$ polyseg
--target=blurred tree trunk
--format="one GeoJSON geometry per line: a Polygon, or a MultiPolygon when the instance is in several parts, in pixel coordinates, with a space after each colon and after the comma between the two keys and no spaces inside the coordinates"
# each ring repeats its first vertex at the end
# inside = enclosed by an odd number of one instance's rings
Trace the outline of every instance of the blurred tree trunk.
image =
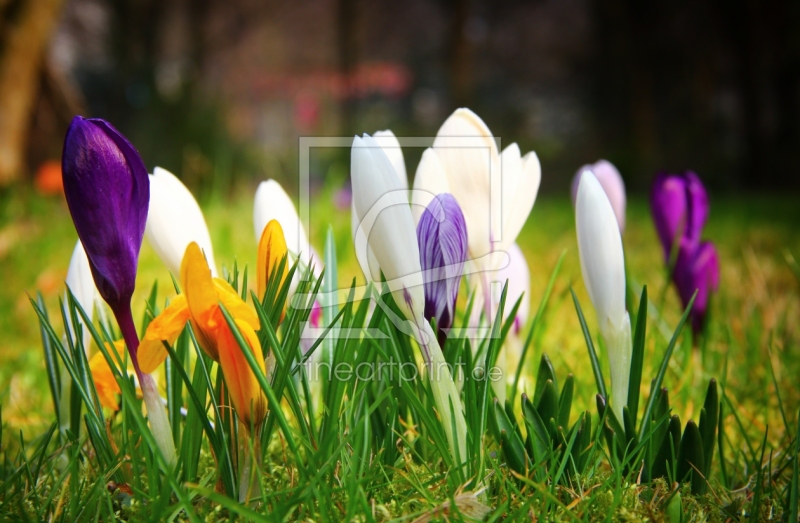
{"type": "Polygon", "coordinates": [[[452,0],[448,2],[451,12],[449,32],[449,72],[452,96],[456,107],[463,107],[471,105],[472,97],[472,76],[471,51],[466,28],[469,18],[469,0],[452,0]]]}
{"type": "Polygon", "coordinates": [[[355,109],[353,77],[358,59],[358,8],[356,0],[338,0],[337,6],[338,43],[339,51],[339,67],[345,92],[341,101],[342,132],[345,137],[352,133],[354,128],[355,109]]]}
{"type": "Polygon", "coordinates": [[[48,41],[57,21],[62,0],[15,0],[4,7],[5,14],[9,14],[4,23],[0,54],[0,185],[6,185],[18,177],[24,169],[24,161],[31,115],[38,93],[41,68],[48,41]]]}

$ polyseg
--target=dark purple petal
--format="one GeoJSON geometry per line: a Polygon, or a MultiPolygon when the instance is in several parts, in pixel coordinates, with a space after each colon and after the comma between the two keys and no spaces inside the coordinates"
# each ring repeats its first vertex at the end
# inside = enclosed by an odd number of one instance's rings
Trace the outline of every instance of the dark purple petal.
{"type": "Polygon", "coordinates": [[[417,229],[421,267],[423,271],[426,320],[435,317],[440,334],[449,330],[453,323],[455,306],[464,265],[467,255],[468,241],[466,223],[462,212],[452,194],[444,193],[436,196],[422,214],[417,229]]]}
{"type": "Polygon", "coordinates": [[[703,227],[704,227],[709,215],[709,206],[707,193],[702,183],[695,173],[688,171],[682,175],[685,181],[688,206],[688,215],[686,220],[687,226],[683,236],[694,245],[699,245],[703,227]]]}
{"type": "Polygon", "coordinates": [[[703,326],[708,307],[709,299],[712,292],[717,290],[719,283],[719,260],[717,252],[713,244],[709,242],[704,242],[696,248],[689,248],[688,244],[680,249],[673,275],[683,306],[687,306],[693,294],[697,291],[697,295],[690,314],[693,329],[696,333],[701,331],[703,326]]]}
{"type": "Polygon", "coordinates": [[[138,258],[146,221],[149,199],[149,179],[142,159],[130,143],[107,122],[97,119],[85,119],[76,115],[67,131],[62,158],[62,172],[65,195],[78,235],[86,251],[98,291],[115,312],[128,306],[134,289],[138,258]]]}

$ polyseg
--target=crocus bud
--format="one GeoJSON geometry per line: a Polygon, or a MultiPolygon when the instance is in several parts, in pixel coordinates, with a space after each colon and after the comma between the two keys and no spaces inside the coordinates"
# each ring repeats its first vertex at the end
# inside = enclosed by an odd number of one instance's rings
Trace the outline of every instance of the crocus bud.
{"type": "MultiPolygon", "coordinates": [[[[408,189],[408,182],[403,154],[399,142],[391,130],[384,130],[375,132],[372,138],[381,149],[393,168],[392,172],[399,183],[398,187],[402,190],[408,189]]],[[[357,259],[365,275],[369,272],[375,275],[379,270],[379,264],[368,244],[365,252],[357,252],[357,259]]],[[[351,232],[355,243],[367,243],[364,233],[360,227],[360,222],[355,207],[355,201],[351,198],[351,232]]]]}
{"type": "MultiPolygon", "coordinates": [[[[455,462],[460,465],[466,457],[467,427],[459,395],[435,334],[424,318],[424,295],[418,243],[410,207],[404,190],[388,157],[377,142],[365,134],[363,138],[355,137],[351,151],[351,175],[355,208],[362,234],[356,236],[356,253],[365,260],[367,247],[371,249],[397,305],[411,324],[427,368],[434,400],[455,462]]],[[[379,281],[380,274],[367,270],[367,281],[379,281]]]]}
{"type": "Polygon", "coordinates": [[[120,328],[142,389],[153,433],[162,455],[168,464],[174,463],[176,458],[170,425],[153,378],[140,370],[137,354],[139,340],[131,312],[130,301],[134,291],[138,259],[145,228],[149,203],[149,179],[143,160],[125,137],[104,120],[83,118],[76,115],[67,131],[62,158],[62,175],[66,200],[79,237],[87,255],[95,284],[100,294],[110,307],[120,328]]]}
{"type": "Polygon", "coordinates": [[[140,156],[127,139],[105,121],[98,119],[85,119],[76,115],[67,131],[62,158],[62,172],[65,195],[77,232],[86,252],[98,291],[115,313],[122,308],[128,308],[134,290],[138,258],[146,222],[149,198],[149,182],[146,168],[140,156]]]}
{"type": "Polygon", "coordinates": [[[612,206],[605,192],[596,177],[588,170],[581,175],[576,201],[576,226],[582,274],[588,293],[596,312],[599,329],[606,346],[610,365],[612,386],[612,404],[618,419],[622,420],[622,410],[627,401],[631,355],[632,349],[630,319],[625,307],[625,292],[626,288],[624,258],[620,232],[612,206]]]}
{"type": "Polygon", "coordinates": [[[205,254],[213,275],[216,276],[216,269],[210,235],[202,212],[196,200],[183,183],[169,171],[156,167],[150,177],[150,199],[145,232],[145,236],[159,257],[176,278],[180,273],[181,262],[187,246],[192,242],[197,242],[205,254]]]}
{"type": "Polygon", "coordinates": [[[439,342],[443,345],[446,338],[446,334],[452,326],[462,273],[467,254],[468,244],[466,225],[463,214],[454,197],[449,192],[437,195],[424,212],[417,227],[417,234],[424,280],[425,309],[424,314],[426,319],[436,318],[439,342]]]}
{"type": "Polygon", "coordinates": [[[697,290],[697,295],[690,314],[693,331],[698,334],[703,328],[710,295],[719,286],[719,261],[716,249],[710,242],[701,242],[702,231],[709,214],[709,203],[706,191],[697,175],[688,171],[679,175],[661,173],[656,179],[651,194],[651,209],[656,228],[668,264],[674,259],[675,264],[672,271],[672,276],[684,308],[697,290]]]}
{"type": "MultiPolygon", "coordinates": [[[[286,260],[282,273],[279,273],[280,264],[283,258],[287,256],[288,252],[285,237],[279,221],[272,219],[264,229],[258,247],[257,274],[257,291],[259,299],[263,300],[271,277],[279,277],[282,286],[287,276],[289,271],[289,259],[286,260]]],[[[285,308],[280,318],[282,320],[285,314],[285,308]]]]}
{"type": "Polygon", "coordinates": [[[307,265],[311,258],[311,250],[307,236],[292,200],[277,181],[270,179],[260,184],[255,194],[254,211],[254,226],[257,243],[260,240],[267,225],[272,220],[276,220],[280,225],[284,234],[287,248],[293,257],[300,256],[301,262],[307,265]]]}
{"type": "Polygon", "coordinates": [[[600,183],[608,198],[613,209],[621,232],[624,232],[625,226],[626,194],[624,182],[618,170],[611,162],[602,159],[595,163],[584,165],[576,172],[571,185],[571,195],[574,206],[576,200],[578,187],[582,173],[587,170],[592,172],[600,183]]]}
{"type": "Polygon", "coordinates": [[[709,204],[706,191],[700,180],[695,173],[688,171],[679,175],[660,173],[657,177],[653,185],[650,202],[655,226],[664,251],[665,260],[669,261],[674,248],[684,246],[695,249],[699,244],[703,228],[708,218],[709,212],[709,204]]]}
{"type": "Polygon", "coordinates": [[[371,249],[379,266],[379,270],[369,266],[368,281],[380,281],[380,269],[384,273],[389,287],[397,304],[408,319],[419,323],[423,317],[424,295],[418,244],[407,196],[390,161],[380,146],[367,134],[363,138],[355,137],[351,152],[351,175],[353,182],[353,199],[361,230],[364,234],[363,238],[356,237],[356,252],[362,251],[362,258],[367,246],[371,249]]]}

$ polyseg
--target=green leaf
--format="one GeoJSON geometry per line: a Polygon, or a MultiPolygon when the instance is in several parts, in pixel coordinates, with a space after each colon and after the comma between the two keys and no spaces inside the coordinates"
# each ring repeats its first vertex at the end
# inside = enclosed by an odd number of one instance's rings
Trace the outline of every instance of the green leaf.
{"type": "Polygon", "coordinates": [[[527,446],[533,450],[532,460],[537,464],[543,460],[551,447],[551,441],[549,432],[545,424],[539,415],[536,409],[529,399],[526,394],[522,394],[521,400],[523,417],[526,427],[527,433],[531,443],[527,446]]]}
{"type": "Polygon", "coordinates": [[[604,398],[608,397],[607,391],[601,369],[599,360],[593,344],[592,337],[585,320],[585,318],[574,290],[570,289],[576,310],[589,354],[598,392],[604,398]]]}
{"type": "Polygon", "coordinates": [[[698,428],[694,421],[689,420],[684,430],[683,438],[681,440],[678,458],[677,478],[682,481],[690,477],[691,483],[692,493],[696,495],[700,495],[704,493],[706,488],[706,481],[702,474],[705,469],[705,463],[702,437],[698,428]]]}
{"type": "MultiPolygon", "coordinates": [[[[522,349],[513,384],[511,391],[511,398],[516,397],[519,381],[522,374],[527,354],[536,333],[543,320],[546,309],[557,277],[567,252],[565,249],[561,254],[549,278],[544,295],[543,295],[522,349]]],[[[471,301],[465,316],[465,318],[470,318],[471,301]]]]}
{"type": "Polygon", "coordinates": [[[716,380],[712,378],[710,381],[700,418],[699,428],[702,438],[705,462],[703,472],[704,476],[708,479],[711,468],[719,416],[720,404],[717,388],[716,380]]]}
{"type": "MultiPolygon", "coordinates": [[[[559,414],[558,395],[554,383],[548,379],[545,383],[541,397],[536,405],[537,411],[540,417],[545,424],[549,424],[550,419],[556,420],[559,414]]],[[[551,438],[555,436],[551,433],[551,438]]]]}
{"type": "Polygon", "coordinates": [[[666,373],[670,359],[684,325],[691,311],[692,307],[697,295],[697,291],[695,291],[682,316],[679,321],[678,325],[669,343],[662,360],[656,377],[651,385],[650,394],[643,418],[642,425],[640,431],[640,439],[643,439],[642,435],[646,434],[650,423],[651,412],[657,395],[653,393],[660,388],[666,373]]]}
{"type": "Polygon", "coordinates": [[[558,424],[562,427],[566,428],[569,427],[569,422],[571,410],[574,388],[574,378],[572,374],[568,374],[561,391],[561,394],[559,400],[559,409],[558,424]]]}
{"type": "Polygon", "coordinates": [[[661,441],[656,443],[658,446],[658,451],[654,460],[651,464],[652,478],[659,478],[659,477],[676,479],[674,472],[674,464],[678,454],[681,437],[681,424],[679,416],[675,415],[668,420],[670,421],[666,425],[666,433],[664,437],[661,441]]]}
{"type": "Polygon", "coordinates": [[[625,431],[613,412],[613,410],[609,408],[605,399],[602,395],[598,394],[596,397],[597,408],[610,451],[615,453],[617,460],[622,460],[625,454],[625,448],[627,440],[625,436],[625,431]]]}
{"type": "Polygon", "coordinates": [[[557,383],[557,381],[553,365],[546,353],[543,353],[540,362],[537,375],[536,386],[534,396],[534,404],[538,405],[540,401],[545,385],[548,380],[552,381],[553,385],[557,383]]]}
{"type": "Polygon", "coordinates": [[[646,336],[647,307],[648,305],[647,286],[645,285],[642,290],[633,339],[627,405],[630,410],[632,415],[633,426],[635,429],[637,418],[642,375],[643,359],[646,336]]]}

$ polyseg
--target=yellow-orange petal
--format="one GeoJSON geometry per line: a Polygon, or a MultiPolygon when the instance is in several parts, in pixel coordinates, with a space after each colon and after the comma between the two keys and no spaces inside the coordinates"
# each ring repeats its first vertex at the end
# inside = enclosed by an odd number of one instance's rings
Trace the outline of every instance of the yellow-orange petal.
{"type": "Polygon", "coordinates": [[[213,282],[208,264],[196,241],[187,246],[181,266],[181,281],[189,310],[194,330],[200,344],[212,359],[217,360],[216,337],[216,331],[219,327],[219,313],[217,288],[213,282]]]}
{"type": "MultiPolygon", "coordinates": [[[[231,330],[227,328],[220,329],[218,338],[219,362],[232,403],[239,418],[247,427],[260,425],[266,416],[267,404],[265,396],[253,372],[231,330]]],[[[236,320],[236,325],[249,346],[254,357],[262,372],[265,371],[263,354],[257,335],[253,329],[247,322],[236,320]]]]}
{"type": "Polygon", "coordinates": [[[219,300],[225,307],[231,316],[237,320],[245,321],[255,330],[260,329],[260,324],[258,316],[254,310],[241,298],[227,282],[215,277],[214,282],[217,287],[219,300]]]}
{"type": "Polygon", "coordinates": [[[122,393],[112,371],[102,352],[99,351],[92,356],[89,362],[89,365],[98,398],[102,406],[117,411],[120,407],[116,396],[122,393]]]}
{"type": "Polygon", "coordinates": [[[167,358],[167,352],[163,345],[163,341],[173,344],[190,318],[190,314],[185,295],[181,294],[174,298],[168,306],[149,324],[138,350],[138,359],[141,370],[146,373],[152,373],[167,358]]]}
{"type": "MultiPolygon", "coordinates": [[[[287,255],[288,251],[284,234],[281,225],[277,220],[273,219],[266,226],[259,241],[257,265],[257,292],[259,299],[263,299],[265,293],[268,285],[269,278],[273,271],[277,271],[282,258],[287,255]]],[[[283,272],[280,276],[281,286],[284,282],[289,270],[288,259],[283,272]]]]}

